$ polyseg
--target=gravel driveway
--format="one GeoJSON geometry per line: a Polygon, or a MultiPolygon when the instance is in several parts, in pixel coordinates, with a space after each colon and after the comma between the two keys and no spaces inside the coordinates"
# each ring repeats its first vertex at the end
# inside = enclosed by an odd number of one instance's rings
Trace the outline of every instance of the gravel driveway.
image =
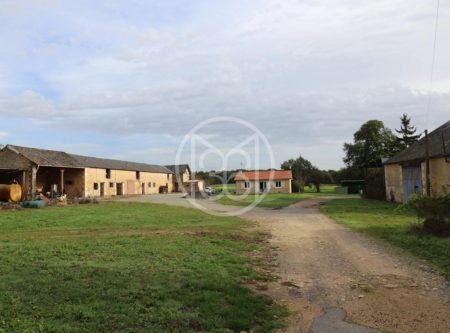
{"type": "MultiPolygon", "coordinates": [[[[271,234],[271,245],[276,263],[276,273],[279,277],[278,281],[269,283],[266,291],[258,291],[270,296],[278,302],[287,305],[293,313],[289,319],[287,332],[377,332],[367,327],[386,332],[419,332],[423,333],[442,332],[450,332],[450,289],[448,283],[424,263],[395,248],[362,235],[335,223],[319,211],[318,205],[328,199],[306,200],[287,208],[275,210],[256,208],[241,217],[257,222],[258,228],[271,234]],[[355,322],[361,326],[349,324],[355,322]]],[[[178,194],[130,198],[125,200],[161,203],[189,207],[189,202],[178,194]]],[[[211,208],[232,211],[240,207],[225,206],[206,200],[211,208]]]]}

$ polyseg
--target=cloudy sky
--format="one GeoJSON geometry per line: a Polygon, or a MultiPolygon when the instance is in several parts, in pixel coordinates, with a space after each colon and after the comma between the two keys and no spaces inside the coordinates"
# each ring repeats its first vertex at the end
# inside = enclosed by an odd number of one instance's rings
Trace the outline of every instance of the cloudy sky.
{"type": "MultiPolygon", "coordinates": [[[[276,163],[301,154],[322,168],[342,167],[342,143],[352,140],[352,134],[368,119],[381,119],[389,127],[398,129],[401,113],[408,113],[419,130],[436,127],[450,118],[450,0],[441,0],[433,92],[429,88],[437,0],[385,0],[373,1],[339,0],[320,1],[310,0],[229,0],[225,1],[203,0],[138,0],[116,1],[0,0],[0,142],[70,151],[75,153],[164,164],[173,163],[177,149],[184,135],[200,122],[218,116],[238,117],[252,123],[266,136],[273,150],[276,163]],[[427,113],[427,102],[431,93],[431,105],[427,113]]],[[[242,139],[243,133],[236,124],[230,122],[205,128],[204,133],[210,142],[224,147],[242,139]]],[[[207,167],[220,168],[213,163],[207,167]]]]}

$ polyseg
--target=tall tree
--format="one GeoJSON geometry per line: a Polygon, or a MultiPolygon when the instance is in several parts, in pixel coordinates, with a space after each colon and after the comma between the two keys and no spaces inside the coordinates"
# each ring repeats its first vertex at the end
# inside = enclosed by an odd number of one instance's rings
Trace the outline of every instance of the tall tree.
{"type": "Polygon", "coordinates": [[[400,117],[401,122],[401,126],[399,130],[395,129],[395,130],[400,136],[397,140],[399,146],[399,150],[402,150],[407,148],[413,144],[414,143],[418,141],[421,135],[419,134],[415,134],[417,133],[417,129],[413,126],[411,124],[411,119],[407,114],[403,114],[401,118],[400,117]]]}
{"type": "Polygon", "coordinates": [[[380,158],[393,156],[397,151],[397,138],[390,129],[386,128],[383,122],[378,120],[369,120],[361,126],[359,130],[354,133],[354,143],[344,143],[344,151],[346,156],[343,159],[347,166],[352,167],[363,167],[377,163],[380,158]]]}
{"type": "Polygon", "coordinates": [[[301,156],[296,159],[290,159],[286,161],[281,164],[281,170],[292,170],[293,178],[298,183],[300,192],[304,192],[304,187],[308,180],[308,176],[313,168],[313,166],[310,161],[307,160],[301,156]]]}

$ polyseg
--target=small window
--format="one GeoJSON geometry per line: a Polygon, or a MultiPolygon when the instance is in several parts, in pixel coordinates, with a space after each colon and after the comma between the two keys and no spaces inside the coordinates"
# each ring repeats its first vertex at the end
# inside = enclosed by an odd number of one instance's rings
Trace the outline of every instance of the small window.
{"type": "Polygon", "coordinates": [[[139,180],[140,178],[140,172],[138,171],[136,171],[136,179],[139,180]]]}
{"type": "Polygon", "coordinates": [[[112,182],[110,182],[109,185],[110,188],[113,188],[114,187],[114,183],[112,182]]]}
{"type": "Polygon", "coordinates": [[[280,181],[276,181],[275,184],[276,189],[277,188],[281,188],[282,186],[282,182],[280,181]]]}
{"type": "Polygon", "coordinates": [[[106,179],[110,179],[111,177],[111,169],[106,169],[106,179]]]}
{"type": "Polygon", "coordinates": [[[148,184],[149,189],[150,188],[152,187],[152,183],[150,181],[148,184]]]}
{"type": "Polygon", "coordinates": [[[99,184],[98,183],[94,183],[93,185],[93,189],[96,190],[98,190],[99,186],[99,184]]]}
{"type": "Polygon", "coordinates": [[[154,181],[153,183],[153,187],[156,187],[156,183],[154,181]]]}
{"type": "Polygon", "coordinates": [[[251,183],[249,182],[244,182],[244,188],[248,189],[249,188],[251,187],[251,183]]]}
{"type": "Polygon", "coordinates": [[[167,174],[167,180],[171,179],[170,178],[170,174],[167,174]]]}
{"type": "Polygon", "coordinates": [[[66,182],[65,180],[65,185],[73,185],[73,181],[71,180],[67,180],[66,182]]]}

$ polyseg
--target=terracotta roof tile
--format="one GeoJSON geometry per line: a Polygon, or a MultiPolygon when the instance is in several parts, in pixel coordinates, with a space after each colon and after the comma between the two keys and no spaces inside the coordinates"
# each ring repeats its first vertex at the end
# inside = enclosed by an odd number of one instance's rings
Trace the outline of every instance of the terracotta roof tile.
{"type": "Polygon", "coordinates": [[[292,174],[291,170],[274,170],[270,171],[251,171],[241,172],[237,173],[234,179],[236,181],[242,181],[265,180],[283,180],[292,179],[292,174]]]}

